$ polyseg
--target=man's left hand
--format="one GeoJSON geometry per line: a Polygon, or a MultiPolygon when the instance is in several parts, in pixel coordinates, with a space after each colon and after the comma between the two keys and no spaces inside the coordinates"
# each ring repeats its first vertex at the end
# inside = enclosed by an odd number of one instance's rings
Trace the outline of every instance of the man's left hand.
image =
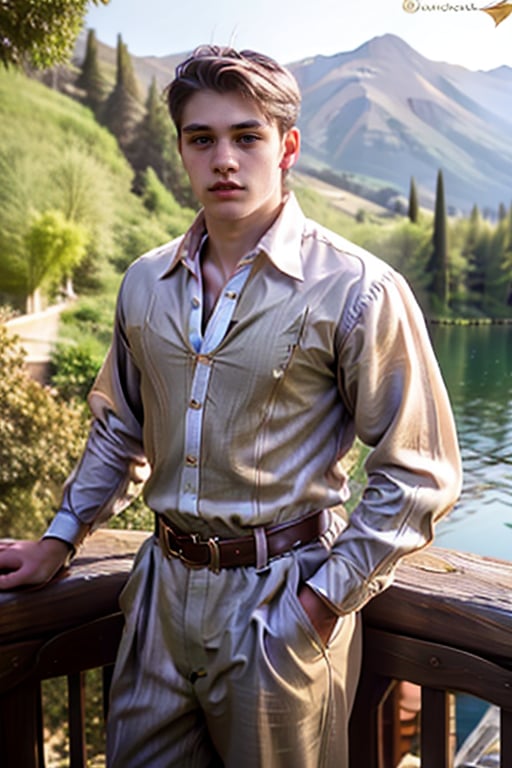
{"type": "Polygon", "coordinates": [[[323,643],[327,645],[329,639],[335,626],[338,616],[332,612],[322,599],[308,586],[304,584],[300,587],[298,595],[299,600],[323,643]]]}

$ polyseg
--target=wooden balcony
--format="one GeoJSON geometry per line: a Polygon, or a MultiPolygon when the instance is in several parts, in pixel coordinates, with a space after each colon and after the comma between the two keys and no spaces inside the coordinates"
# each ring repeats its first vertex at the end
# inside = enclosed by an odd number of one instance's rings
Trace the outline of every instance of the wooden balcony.
{"type": "MultiPolygon", "coordinates": [[[[351,768],[395,768],[400,758],[400,734],[396,694],[398,681],[409,681],[421,686],[421,768],[451,768],[452,758],[449,734],[450,692],[463,691],[497,705],[501,712],[501,768],[512,767],[512,564],[434,548],[409,559],[400,566],[394,585],[364,608],[365,642],[363,674],[351,723],[351,768]]],[[[117,601],[138,547],[147,534],[139,532],[101,531],[92,536],[70,569],[45,588],[0,594],[0,763],[3,768],[44,768],[41,681],[58,676],[68,677],[69,703],[69,765],[73,768],[86,767],[84,671],[103,667],[106,690],[122,627],[117,601]]]]}

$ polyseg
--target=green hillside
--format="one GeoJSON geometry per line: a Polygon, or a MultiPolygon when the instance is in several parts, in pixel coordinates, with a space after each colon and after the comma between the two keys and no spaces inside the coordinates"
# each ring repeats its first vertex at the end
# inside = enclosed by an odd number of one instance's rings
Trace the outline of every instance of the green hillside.
{"type": "MultiPolygon", "coordinates": [[[[91,111],[72,99],[18,72],[0,70],[0,245],[0,302],[23,312],[28,292],[28,276],[33,268],[28,244],[31,228],[48,213],[78,228],[85,244],[85,254],[73,272],[74,288],[81,298],[73,312],[90,317],[89,325],[95,337],[98,327],[102,328],[101,350],[105,347],[106,328],[110,328],[115,294],[122,273],[128,264],[141,253],[174,237],[192,221],[193,212],[182,208],[150,171],[147,175],[146,193],[138,197],[131,191],[134,174],[112,134],[97,122],[91,111]]],[[[49,270],[42,283],[43,304],[55,300],[61,287],[62,277],[49,270]]],[[[78,331],[65,330],[66,334],[77,335],[83,342],[85,329],[81,327],[78,331]]]]}

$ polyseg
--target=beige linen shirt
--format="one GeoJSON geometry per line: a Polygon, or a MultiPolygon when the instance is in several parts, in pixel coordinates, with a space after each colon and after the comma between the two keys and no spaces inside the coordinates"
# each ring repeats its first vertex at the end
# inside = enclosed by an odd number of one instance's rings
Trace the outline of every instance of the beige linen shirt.
{"type": "Polygon", "coordinates": [[[449,401],[419,308],[404,279],[376,257],[304,217],[292,193],[279,216],[228,282],[204,330],[202,320],[203,293],[199,258],[205,231],[202,213],[186,235],[143,256],[129,268],[120,291],[112,346],[91,394],[89,403],[96,418],[82,459],[66,486],[62,506],[47,533],[77,544],[87,532],[122,507],[130,481],[151,470],[143,491],[150,508],[166,515],[181,529],[205,535],[233,536],[343,503],[349,497],[348,484],[340,462],[357,436],[372,449],[366,462],[367,487],[326,561],[307,582],[342,614],[357,609],[388,583],[399,558],[431,541],[433,523],[451,508],[460,492],[461,470],[456,434],[449,401]]]}

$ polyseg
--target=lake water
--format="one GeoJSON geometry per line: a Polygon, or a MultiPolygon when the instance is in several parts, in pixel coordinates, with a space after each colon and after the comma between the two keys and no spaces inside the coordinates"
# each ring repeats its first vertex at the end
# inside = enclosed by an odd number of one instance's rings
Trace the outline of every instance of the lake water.
{"type": "Polygon", "coordinates": [[[451,399],[459,435],[464,471],[463,491],[460,500],[450,515],[437,526],[436,545],[512,561],[512,325],[456,326],[435,326],[431,327],[431,334],[451,399]]]}

